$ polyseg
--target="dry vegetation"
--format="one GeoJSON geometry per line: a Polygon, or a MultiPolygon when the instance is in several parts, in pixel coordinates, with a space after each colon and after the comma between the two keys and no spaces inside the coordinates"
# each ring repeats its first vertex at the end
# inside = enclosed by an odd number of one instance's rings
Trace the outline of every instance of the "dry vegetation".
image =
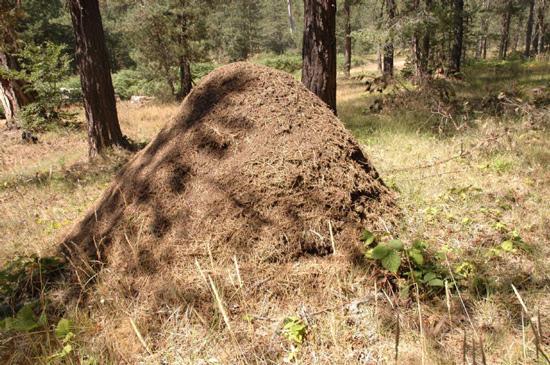
{"type": "MultiPolygon", "coordinates": [[[[444,271],[451,268],[460,290],[449,275],[448,290],[422,290],[417,297],[414,284],[408,296],[396,290],[407,283],[370,264],[364,267],[350,266],[341,255],[299,261],[278,272],[255,274],[240,271],[238,260],[229,271],[214,264],[191,270],[206,272],[219,281],[204,280],[203,286],[212,292],[212,305],[220,313],[207,319],[191,307],[157,307],[157,321],[139,322],[141,306],[95,297],[104,314],[84,308],[56,312],[74,322],[71,354],[58,360],[47,357],[63,348],[59,340],[42,333],[0,337],[0,352],[9,353],[9,363],[85,363],[136,362],[122,354],[139,353],[143,363],[210,364],[298,362],[308,364],[348,363],[369,364],[393,363],[397,342],[399,364],[461,364],[465,355],[468,362],[481,364],[485,355],[487,364],[536,364],[536,343],[548,353],[550,334],[544,329],[537,341],[522,314],[521,304],[511,285],[515,286],[531,315],[539,314],[543,329],[548,326],[550,311],[549,289],[550,159],[548,105],[523,111],[524,103],[493,113],[471,112],[466,120],[448,120],[442,131],[440,115],[425,107],[425,99],[412,97],[403,108],[388,108],[378,115],[367,112],[374,96],[366,93],[358,80],[341,80],[339,87],[339,117],[359,141],[389,187],[396,190],[403,217],[399,228],[374,232],[378,237],[399,238],[408,245],[418,239],[423,240],[444,271]],[[275,274],[279,283],[286,283],[267,295],[278,298],[279,309],[254,303],[257,312],[243,314],[238,306],[247,306],[247,293],[275,274]],[[110,329],[117,342],[105,337],[108,316],[123,318],[117,327],[110,329]],[[323,277],[304,293],[302,282],[315,277],[323,277]],[[511,240],[512,247],[501,244],[511,240]],[[324,259],[336,264],[327,266],[324,259]]],[[[20,144],[18,133],[3,131],[0,137],[0,262],[7,263],[17,254],[49,254],[57,241],[104,190],[117,170],[130,157],[121,151],[91,165],[86,163],[85,131],[55,131],[41,136],[37,145],[20,144]]],[[[505,92],[510,99],[549,83],[550,71],[548,64],[533,63],[520,65],[493,65],[471,68],[465,83],[457,86],[457,96],[475,100],[505,92]]],[[[118,107],[123,129],[134,140],[147,141],[175,114],[177,106],[150,104],[138,107],[123,103],[118,107]]],[[[538,363],[545,364],[540,353],[538,363]]]]}

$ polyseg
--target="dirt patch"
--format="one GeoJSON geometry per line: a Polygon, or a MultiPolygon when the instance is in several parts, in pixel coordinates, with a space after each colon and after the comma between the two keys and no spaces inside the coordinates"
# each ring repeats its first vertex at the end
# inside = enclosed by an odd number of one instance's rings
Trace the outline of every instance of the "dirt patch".
{"type": "Polygon", "coordinates": [[[96,205],[65,239],[62,246],[80,290],[88,293],[92,290],[101,294],[88,296],[89,303],[100,297],[120,303],[137,303],[142,322],[152,317],[151,312],[165,306],[191,306],[200,314],[214,313],[216,308],[203,275],[211,275],[234,309],[230,315],[258,310],[261,303],[292,305],[292,300],[284,297],[289,290],[297,290],[315,298],[320,286],[330,285],[335,267],[346,270],[360,254],[360,232],[366,228],[373,230],[392,226],[396,211],[392,195],[348,131],[323,103],[290,75],[279,71],[246,63],[236,63],[218,69],[205,78],[184,101],[178,114],[143,151],[139,153],[124,167],[96,205]],[[294,264],[315,261],[316,268],[310,274],[294,264]],[[299,275],[300,280],[289,283],[281,278],[299,275]],[[269,299],[263,298],[268,287],[269,299]],[[240,295],[230,295],[237,289],[240,295]]]}

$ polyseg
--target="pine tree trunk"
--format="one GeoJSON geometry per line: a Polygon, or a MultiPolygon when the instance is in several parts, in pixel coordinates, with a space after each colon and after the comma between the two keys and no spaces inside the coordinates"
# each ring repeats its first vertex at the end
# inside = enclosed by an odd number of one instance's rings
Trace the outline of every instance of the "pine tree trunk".
{"type": "Polygon", "coordinates": [[[344,74],[346,78],[350,78],[351,60],[352,49],[351,34],[351,25],[350,0],[344,0],[344,12],[345,22],[344,57],[344,74]]]}
{"type": "Polygon", "coordinates": [[[288,18],[289,22],[290,34],[293,35],[295,30],[295,23],[294,18],[292,12],[292,5],[291,0],[287,0],[287,8],[288,18]]]}
{"type": "MultiPolygon", "coordinates": [[[[391,34],[389,38],[384,45],[383,64],[383,76],[388,79],[393,78],[394,72],[394,52],[393,37],[391,34]]],[[[396,10],[395,0],[386,0],[386,7],[388,24],[388,28],[390,30],[390,34],[394,30],[391,29],[393,27],[396,10]]]]}
{"type": "Polygon", "coordinates": [[[539,54],[544,52],[544,40],[545,28],[544,19],[546,8],[546,0],[539,0],[538,8],[537,13],[537,34],[536,41],[533,46],[536,53],[539,54]]]}
{"type": "MultiPolygon", "coordinates": [[[[430,50],[431,45],[430,30],[425,30],[422,38],[421,51],[420,69],[422,73],[422,77],[428,75],[429,68],[430,50]]],[[[426,0],[426,10],[430,13],[432,6],[432,0],[426,0]]]]}
{"type": "Polygon", "coordinates": [[[464,4],[464,0],[453,0],[453,42],[451,52],[451,60],[450,64],[449,73],[452,74],[460,72],[463,43],[464,21],[463,23],[464,4]]]}
{"type": "MultiPolygon", "coordinates": [[[[12,126],[15,125],[15,117],[17,112],[24,106],[32,102],[34,98],[30,93],[26,93],[24,90],[25,83],[21,81],[17,80],[0,77],[0,98],[7,121],[8,126],[12,126]]],[[[0,51],[0,69],[11,70],[17,70],[18,66],[14,58],[8,54],[0,51]]]]}
{"type": "Polygon", "coordinates": [[[179,73],[180,71],[180,90],[178,95],[178,99],[182,100],[191,92],[192,86],[192,76],[189,62],[185,57],[181,57],[180,60],[179,73]]]}
{"type": "Polygon", "coordinates": [[[128,143],[121,131],[117,115],[115,98],[110,71],[108,55],[105,43],[105,39],[98,2],[97,0],[68,0],[76,43],[76,54],[84,100],[85,111],[88,124],[89,156],[93,158],[107,147],[116,145],[128,148],[128,143]]]}
{"type": "Polygon", "coordinates": [[[487,13],[490,7],[490,0],[484,0],[483,5],[483,11],[486,13],[482,15],[481,20],[481,34],[479,39],[478,48],[476,54],[476,58],[481,58],[486,59],[487,55],[489,21],[487,13]]]}
{"type": "Polygon", "coordinates": [[[304,30],[302,56],[303,60],[302,77],[302,81],[306,87],[323,100],[336,114],[336,47],[335,28],[336,0],[304,0],[304,30]]]}
{"type": "Polygon", "coordinates": [[[499,58],[504,59],[506,58],[509,45],[509,35],[511,19],[513,7],[512,1],[508,1],[505,11],[503,15],[501,33],[501,37],[499,49],[499,58]]]}
{"type": "Polygon", "coordinates": [[[529,14],[527,22],[526,35],[525,45],[525,49],[524,56],[529,57],[531,53],[531,45],[533,29],[534,19],[534,14],[535,0],[529,0],[529,14]]]}

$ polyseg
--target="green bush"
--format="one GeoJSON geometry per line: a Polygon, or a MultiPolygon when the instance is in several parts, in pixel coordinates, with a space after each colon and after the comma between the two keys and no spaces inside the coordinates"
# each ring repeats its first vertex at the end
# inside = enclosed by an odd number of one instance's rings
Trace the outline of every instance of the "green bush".
{"type": "Polygon", "coordinates": [[[211,72],[216,68],[219,66],[215,63],[207,62],[204,63],[195,63],[191,64],[191,70],[193,81],[196,83],[205,76],[211,72]]]}
{"type": "Polygon", "coordinates": [[[144,85],[147,81],[143,77],[139,71],[130,69],[125,69],[118,72],[112,76],[114,91],[115,89],[115,94],[119,96],[122,100],[128,100],[133,95],[141,95],[145,94],[144,89],[144,85]]]}
{"type": "Polygon", "coordinates": [[[76,103],[82,101],[82,90],[80,81],[80,77],[78,75],[74,75],[60,82],[60,90],[62,94],[63,100],[66,103],[76,103]]]}
{"type": "Polygon", "coordinates": [[[281,55],[267,54],[265,55],[261,55],[256,58],[255,62],[260,64],[280,70],[290,73],[294,73],[302,69],[302,59],[301,55],[295,54],[283,54],[281,55]]]}
{"type": "Polygon", "coordinates": [[[68,121],[72,118],[71,114],[61,111],[61,107],[63,103],[63,94],[59,87],[59,80],[65,79],[70,73],[70,58],[65,52],[65,47],[50,42],[46,42],[40,45],[27,44],[17,56],[22,71],[13,72],[9,77],[24,80],[28,83],[28,90],[36,96],[35,101],[23,107],[17,116],[20,121],[22,127],[28,130],[39,131],[48,129],[55,125],[59,125],[68,121]]]}

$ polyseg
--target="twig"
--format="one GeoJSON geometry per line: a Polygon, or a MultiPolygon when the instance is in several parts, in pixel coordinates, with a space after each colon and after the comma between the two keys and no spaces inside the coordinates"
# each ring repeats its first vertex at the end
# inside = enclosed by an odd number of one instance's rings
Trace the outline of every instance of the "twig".
{"type": "Polygon", "coordinates": [[[209,282],[212,290],[219,310],[227,327],[230,331],[231,333],[231,327],[228,316],[221,300],[221,298],[215,285],[215,284],[210,275],[208,275],[209,282]]]}
{"type": "Polygon", "coordinates": [[[527,361],[526,346],[526,340],[525,327],[524,312],[522,309],[521,313],[521,317],[522,333],[522,346],[523,358],[523,362],[525,365],[527,361]]]}
{"type": "Polygon", "coordinates": [[[234,263],[237,276],[239,287],[242,288],[243,286],[243,282],[240,273],[240,271],[236,255],[234,255],[233,258],[234,263]]]}
{"type": "Polygon", "coordinates": [[[397,328],[396,326],[395,343],[395,362],[397,365],[398,361],[399,346],[400,338],[400,323],[399,310],[396,310],[396,322],[397,328]]]}
{"type": "Polygon", "coordinates": [[[333,252],[333,255],[336,254],[336,250],[334,237],[332,227],[331,222],[329,219],[328,224],[329,230],[331,243],[333,252]]]}
{"type": "Polygon", "coordinates": [[[486,357],[484,349],[483,336],[481,333],[479,337],[480,342],[480,346],[481,354],[482,365],[487,365],[486,361],[486,357]]]}
{"type": "Polygon", "coordinates": [[[511,286],[522,307],[526,314],[532,329],[535,339],[535,345],[537,356],[538,359],[539,352],[549,364],[550,363],[550,359],[548,357],[542,349],[540,345],[541,343],[539,335],[539,331],[536,327],[535,323],[531,320],[531,316],[521,296],[516,288],[512,283],[511,286]]]}
{"type": "Polygon", "coordinates": [[[152,355],[152,353],[149,349],[147,345],[137,327],[135,322],[134,321],[130,316],[129,318],[130,322],[133,329],[139,341],[149,355],[152,355]]]}

